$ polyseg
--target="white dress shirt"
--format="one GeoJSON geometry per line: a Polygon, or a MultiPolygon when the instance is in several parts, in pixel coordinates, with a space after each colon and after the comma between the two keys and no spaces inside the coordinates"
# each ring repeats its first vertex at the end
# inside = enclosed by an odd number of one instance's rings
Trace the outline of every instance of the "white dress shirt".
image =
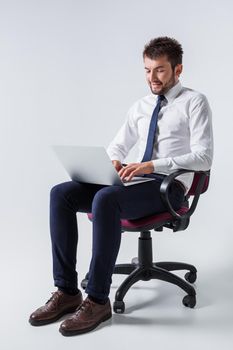
{"type": "MultiPolygon", "coordinates": [[[[161,104],[161,108],[158,117],[152,160],[155,173],[168,174],[177,169],[204,170],[210,170],[213,156],[213,143],[212,120],[211,110],[206,97],[201,93],[185,87],[183,87],[179,81],[164,96],[167,98],[161,104]]],[[[108,147],[107,152],[111,160],[118,160],[122,162],[132,147],[138,142],[138,156],[135,162],[141,162],[146,148],[147,139],[151,117],[154,109],[157,103],[158,96],[151,93],[134,103],[128,112],[126,120],[108,147]]],[[[192,172],[180,176],[176,178],[184,184],[187,193],[192,184],[193,176],[192,172]]]]}

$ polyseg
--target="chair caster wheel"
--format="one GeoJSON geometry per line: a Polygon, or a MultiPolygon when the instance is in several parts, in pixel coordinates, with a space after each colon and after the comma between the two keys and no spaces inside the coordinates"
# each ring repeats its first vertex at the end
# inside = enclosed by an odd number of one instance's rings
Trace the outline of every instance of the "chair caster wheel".
{"type": "Polygon", "coordinates": [[[195,272],[187,272],[184,277],[186,278],[184,279],[190,283],[194,283],[196,281],[197,277],[197,273],[195,272]]]}
{"type": "Polygon", "coordinates": [[[138,265],[138,257],[136,257],[131,260],[131,264],[136,265],[138,265]]]}
{"type": "Polygon", "coordinates": [[[87,280],[86,278],[82,280],[81,283],[81,287],[85,290],[87,286],[88,282],[88,278],[87,280]]]}
{"type": "Polygon", "coordinates": [[[183,298],[183,302],[182,300],[184,306],[191,308],[194,308],[196,304],[196,296],[192,295],[187,295],[183,298]]]}
{"type": "Polygon", "coordinates": [[[89,272],[87,272],[84,279],[81,281],[81,287],[85,290],[87,286],[89,277],[89,272]]]}
{"type": "Polygon", "coordinates": [[[124,313],[125,309],[125,303],[122,301],[115,301],[113,305],[113,309],[115,313],[124,313]]]}

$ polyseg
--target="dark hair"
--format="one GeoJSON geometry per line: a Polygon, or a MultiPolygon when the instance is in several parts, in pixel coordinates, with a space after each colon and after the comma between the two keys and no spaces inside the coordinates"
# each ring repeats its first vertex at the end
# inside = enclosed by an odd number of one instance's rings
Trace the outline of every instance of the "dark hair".
{"type": "Polygon", "coordinates": [[[166,55],[168,60],[171,64],[173,71],[177,64],[181,64],[182,62],[182,58],[183,50],[181,45],[176,39],[167,37],[166,36],[164,37],[160,37],[153,39],[147,44],[145,45],[143,53],[143,58],[147,57],[151,59],[156,59],[161,56],[166,55]]]}

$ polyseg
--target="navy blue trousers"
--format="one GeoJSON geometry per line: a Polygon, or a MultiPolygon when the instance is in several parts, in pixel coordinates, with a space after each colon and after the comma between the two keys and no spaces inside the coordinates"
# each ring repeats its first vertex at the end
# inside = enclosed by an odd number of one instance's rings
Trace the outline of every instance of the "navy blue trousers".
{"type": "MultiPolygon", "coordinates": [[[[152,214],[162,212],[166,210],[160,198],[159,190],[162,179],[159,178],[154,181],[147,182],[140,184],[126,187],[122,186],[110,186],[87,184],[71,181],[59,184],[53,187],[50,194],[50,229],[52,245],[53,270],[54,283],[56,287],[77,289],[76,257],[78,238],[77,218],[75,213],[80,212],[85,213],[92,212],[93,216],[93,229],[92,258],[90,263],[88,284],[86,289],[86,293],[98,299],[105,299],[108,297],[112,280],[112,275],[119,250],[121,239],[121,218],[128,219],[133,219],[143,217],[152,214]]],[[[175,183],[170,188],[169,197],[175,209],[179,209],[184,198],[184,192],[179,184],[175,183]]]]}

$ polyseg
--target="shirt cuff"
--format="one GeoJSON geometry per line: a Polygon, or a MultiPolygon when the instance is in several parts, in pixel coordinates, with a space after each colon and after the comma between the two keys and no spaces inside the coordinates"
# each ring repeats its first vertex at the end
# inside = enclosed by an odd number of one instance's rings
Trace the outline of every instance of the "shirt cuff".
{"type": "Polygon", "coordinates": [[[124,159],[125,158],[121,157],[118,155],[111,154],[110,156],[109,154],[109,156],[111,160],[111,161],[116,160],[120,161],[122,163],[124,159]]]}
{"type": "Polygon", "coordinates": [[[169,171],[171,160],[170,162],[170,158],[162,158],[160,159],[152,160],[152,163],[154,168],[154,172],[165,172],[165,173],[169,171]]]}

